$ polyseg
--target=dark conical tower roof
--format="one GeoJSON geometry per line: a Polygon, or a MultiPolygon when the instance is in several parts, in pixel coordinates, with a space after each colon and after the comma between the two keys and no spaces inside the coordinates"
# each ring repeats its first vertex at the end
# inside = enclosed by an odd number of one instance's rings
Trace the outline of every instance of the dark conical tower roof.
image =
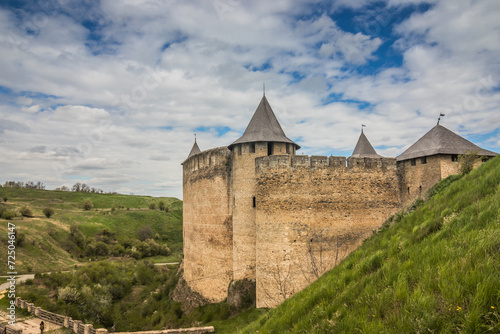
{"type": "Polygon", "coordinates": [[[481,148],[471,142],[438,124],[434,127],[398,157],[397,158],[398,161],[439,154],[462,154],[468,151],[477,151],[478,155],[483,156],[496,156],[497,153],[487,150],[481,148]]]}
{"type": "Polygon", "coordinates": [[[187,159],[188,159],[194,155],[202,152],[200,151],[202,150],[200,150],[196,141],[196,138],[193,146],[189,154],[187,159]]]}
{"type": "Polygon", "coordinates": [[[295,145],[298,150],[301,147],[286,137],[286,136],[277,119],[270,105],[265,96],[264,95],[261,101],[247,127],[243,135],[228,147],[230,150],[236,144],[252,142],[277,142],[290,143],[295,145]]]}
{"type": "Polygon", "coordinates": [[[366,158],[364,157],[373,158],[381,158],[381,156],[377,154],[375,150],[367,138],[364,134],[362,129],[359,139],[351,156],[351,157],[360,158],[366,158]]]}

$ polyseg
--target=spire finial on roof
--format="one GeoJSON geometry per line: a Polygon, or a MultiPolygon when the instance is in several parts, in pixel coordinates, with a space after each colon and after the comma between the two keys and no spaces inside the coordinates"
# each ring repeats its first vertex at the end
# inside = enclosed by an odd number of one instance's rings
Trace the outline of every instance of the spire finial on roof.
{"type": "Polygon", "coordinates": [[[446,114],[440,113],[440,117],[439,115],[437,125],[439,125],[441,118],[442,117],[446,116],[444,115],[446,114]]]}
{"type": "Polygon", "coordinates": [[[363,128],[367,126],[363,124],[361,124],[361,132],[363,132],[363,128]]]}
{"type": "Polygon", "coordinates": [[[263,82],[263,95],[265,98],[265,82],[263,82]]]}

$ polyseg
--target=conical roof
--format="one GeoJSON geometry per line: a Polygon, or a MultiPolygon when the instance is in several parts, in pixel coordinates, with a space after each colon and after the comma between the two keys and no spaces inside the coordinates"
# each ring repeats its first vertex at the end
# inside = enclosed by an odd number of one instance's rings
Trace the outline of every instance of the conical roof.
{"type": "Polygon", "coordinates": [[[468,151],[477,151],[478,155],[483,156],[496,156],[497,153],[487,150],[481,148],[471,142],[438,124],[434,127],[398,157],[397,158],[398,161],[439,154],[462,154],[468,151]]]}
{"type": "Polygon", "coordinates": [[[200,153],[201,153],[201,151],[198,146],[196,140],[196,138],[193,146],[189,154],[187,159],[188,159],[194,155],[200,153]]]}
{"type": "Polygon", "coordinates": [[[381,158],[381,156],[377,154],[375,150],[365,135],[362,130],[359,138],[351,157],[360,158],[366,158],[364,157],[373,158],[381,158]]]}
{"type": "Polygon", "coordinates": [[[286,137],[286,136],[277,119],[270,105],[265,96],[264,95],[261,101],[247,127],[243,135],[228,147],[230,150],[236,144],[252,142],[277,142],[290,143],[295,145],[298,150],[301,147],[286,137]]]}

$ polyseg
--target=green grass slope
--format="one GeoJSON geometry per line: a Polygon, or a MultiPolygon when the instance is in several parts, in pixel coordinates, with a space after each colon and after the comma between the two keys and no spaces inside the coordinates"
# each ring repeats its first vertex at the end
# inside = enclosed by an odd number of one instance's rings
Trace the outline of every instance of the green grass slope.
{"type": "Polygon", "coordinates": [[[313,284],[275,309],[271,310],[243,329],[243,333],[360,333],[500,333],[500,158],[495,158],[455,182],[456,176],[442,181],[433,195],[426,203],[422,203],[411,213],[397,215],[395,221],[364,242],[360,248],[313,284]]]}
{"type": "MultiPolygon", "coordinates": [[[[29,205],[34,217],[23,217],[19,216],[11,220],[0,219],[0,241],[1,249],[7,250],[8,227],[8,222],[15,224],[18,233],[24,235],[24,242],[16,248],[16,269],[18,273],[40,272],[64,270],[80,262],[89,259],[76,258],[70,254],[67,241],[70,233],[70,226],[76,225],[87,239],[95,238],[97,234],[105,229],[110,230],[118,240],[131,239],[136,239],[138,230],[144,226],[150,226],[154,234],[160,242],[168,245],[172,252],[169,257],[157,258],[157,260],[167,262],[180,260],[182,256],[182,201],[175,198],[156,198],[145,196],[110,194],[97,194],[74,192],[28,189],[19,189],[3,187],[0,190],[0,202],[5,196],[8,200],[0,205],[14,211],[18,211],[25,205],[29,205]],[[158,203],[163,200],[170,212],[149,209],[148,205],[152,202],[158,203]],[[47,219],[43,213],[43,209],[49,207],[54,209],[54,215],[47,219]],[[90,200],[93,204],[93,209],[86,211],[82,208],[85,200],[90,200]]],[[[0,256],[0,272],[7,272],[7,251],[0,256]]]]}

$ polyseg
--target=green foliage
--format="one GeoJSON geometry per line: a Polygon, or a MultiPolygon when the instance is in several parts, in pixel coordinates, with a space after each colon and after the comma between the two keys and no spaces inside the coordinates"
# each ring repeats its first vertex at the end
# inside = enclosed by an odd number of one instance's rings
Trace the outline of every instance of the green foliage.
{"type": "Polygon", "coordinates": [[[8,197],[7,196],[3,196],[3,198],[2,198],[4,202],[7,202],[8,201],[8,197]]]}
{"type": "Polygon", "coordinates": [[[473,170],[474,164],[477,161],[483,158],[478,155],[478,151],[476,150],[477,151],[471,150],[473,151],[468,151],[458,156],[459,167],[460,173],[461,175],[465,175],[469,173],[473,170]]]}
{"type": "MultiPolygon", "coordinates": [[[[16,257],[16,269],[21,273],[45,271],[63,270],[74,267],[75,263],[113,256],[112,252],[114,245],[122,245],[116,247],[114,254],[124,258],[131,257],[131,247],[141,226],[149,225],[153,232],[153,237],[160,247],[161,253],[171,255],[156,255],[156,261],[167,262],[176,262],[182,258],[182,202],[173,198],[159,198],[154,201],[164,201],[172,210],[168,212],[148,209],[148,204],[152,201],[152,197],[111,194],[98,194],[77,192],[28,189],[17,187],[1,188],[0,197],[5,196],[9,198],[9,206],[0,202],[0,218],[5,210],[12,210],[6,213],[6,218],[13,219],[23,205],[28,205],[35,215],[47,208],[54,209],[56,216],[46,220],[32,219],[16,219],[16,228],[25,235],[25,240],[16,257]],[[86,246],[94,239],[93,247],[100,241],[107,245],[108,254],[101,256],[86,256],[86,246]],[[81,211],[84,200],[91,200],[95,210],[81,211]],[[116,210],[110,215],[111,207],[127,207],[131,210],[116,210]]],[[[0,224],[0,242],[5,242],[7,233],[7,224],[0,224]]],[[[0,271],[7,272],[7,261],[0,263],[0,271]]],[[[143,258],[143,254],[137,253],[136,258],[143,258]]]]}
{"type": "Polygon", "coordinates": [[[158,206],[159,210],[164,211],[166,208],[165,202],[162,200],[160,200],[158,204],[158,206]]]}
{"type": "Polygon", "coordinates": [[[152,226],[146,225],[142,226],[141,226],[137,232],[137,238],[142,241],[153,238],[153,231],[151,227],[152,226]]]}
{"type": "Polygon", "coordinates": [[[16,213],[12,210],[8,209],[4,209],[1,215],[1,217],[2,219],[11,220],[16,217],[16,213]]]}
{"type": "Polygon", "coordinates": [[[70,272],[58,272],[50,274],[36,274],[34,279],[28,284],[18,286],[18,295],[49,311],[69,316],[75,319],[83,319],[88,323],[93,323],[95,327],[103,326],[109,329],[114,325],[117,332],[131,331],[145,331],[172,328],[199,326],[209,321],[220,321],[231,316],[232,311],[226,303],[222,303],[202,306],[195,309],[191,312],[184,313],[180,303],[171,301],[170,294],[177,283],[176,269],[169,269],[165,267],[155,266],[150,263],[129,260],[125,262],[113,262],[103,261],[89,264],[78,268],[70,272]]]}
{"type": "MultiPolygon", "coordinates": [[[[314,283],[273,310],[268,311],[240,332],[245,333],[302,333],[456,333],[499,333],[500,283],[500,158],[495,158],[464,176],[448,178],[439,183],[431,192],[431,197],[426,203],[417,203],[413,209],[395,216],[392,221],[400,220],[397,224],[392,224],[371,237],[337,266],[314,283]]],[[[218,332],[236,332],[234,327],[225,331],[218,332]]]]}
{"type": "Polygon", "coordinates": [[[152,203],[149,203],[148,207],[150,208],[148,209],[155,210],[156,208],[156,204],[155,202],[151,202],[152,203]]]}
{"type": "Polygon", "coordinates": [[[92,202],[93,201],[87,200],[85,200],[82,205],[84,210],[88,211],[92,209],[94,206],[92,202]]]}
{"type": "Polygon", "coordinates": [[[33,215],[33,213],[30,207],[26,205],[23,205],[19,210],[19,212],[22,216],[27,217],[32,217],[33,215]]]}
{"type": "Polygon", "coordinates": [[[46,217],[47,218],[51,218],[54,214],[55,213],[54,209],[48,207],[43,209],[43,213],[46,217]]]}

